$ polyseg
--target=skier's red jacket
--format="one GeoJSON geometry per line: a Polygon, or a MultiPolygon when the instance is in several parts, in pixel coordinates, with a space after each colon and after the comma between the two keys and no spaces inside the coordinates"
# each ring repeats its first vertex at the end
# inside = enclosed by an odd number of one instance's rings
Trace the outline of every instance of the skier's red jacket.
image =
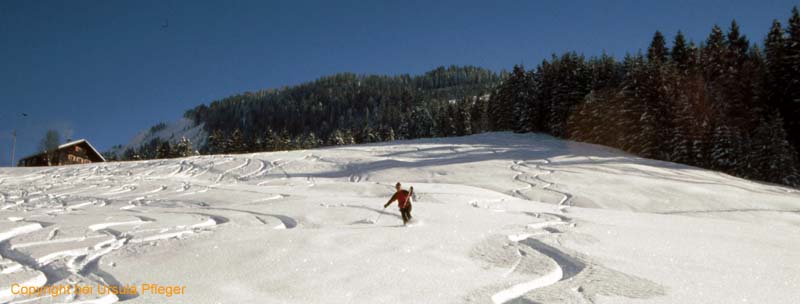
{"type": "Polygon", "coordinates": [[[409,199],[409,191],[405,190],[400,190],[395,193],[390,200],[390,202],[396,200],[398,201],[398,207],[402,209],[403,208],[405,208],[410,204],[409,199]]]}

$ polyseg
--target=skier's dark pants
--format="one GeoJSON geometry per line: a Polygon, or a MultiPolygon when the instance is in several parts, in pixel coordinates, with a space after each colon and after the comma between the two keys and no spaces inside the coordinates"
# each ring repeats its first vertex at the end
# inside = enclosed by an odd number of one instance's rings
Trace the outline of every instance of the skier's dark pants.
{"type": "Polygon", "coordinates": [[[412,208],[411,204],[408,204],[408,206],[400,209],[402,218],[405,225],[405,223],[406,223],[412,218],[411,213],[412,208]]]}

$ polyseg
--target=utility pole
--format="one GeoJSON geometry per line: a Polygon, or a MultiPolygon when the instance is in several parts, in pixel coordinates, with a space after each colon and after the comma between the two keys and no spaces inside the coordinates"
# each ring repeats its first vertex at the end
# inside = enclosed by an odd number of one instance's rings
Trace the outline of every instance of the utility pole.
{"type": "Polygon", "coordinates": [[[15,128],[12,132],[12,147],[11,158],[11,162],[10,166],[12,167],[16,166],[14,165],[15,157],[15,152],[16,134],[16,130],[15,128]]]}
{"type": "MultiPolygon", "coordinates": [[[[15,166],[15,148],[16,144],[17,130],[13,128],[12,133],[12,145],[11,158],[11,162],[10,166],[13,167],[15,166]]],[[[24,118],[28,117],[28,113],[20,113],[20,117],[24,118]]]]}

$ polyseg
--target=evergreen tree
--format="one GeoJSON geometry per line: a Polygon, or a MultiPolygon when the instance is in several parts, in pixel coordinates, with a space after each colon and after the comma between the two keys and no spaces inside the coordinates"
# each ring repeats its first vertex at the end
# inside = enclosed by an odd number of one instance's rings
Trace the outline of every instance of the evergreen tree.
{"type": "Polygon", "coordinates": [[[759,77],[755,75],[760,64],[750,58],[749,42],[746,37],[740,34],[738,24],[733,20],[727,36],[724,64],[724,69],[712,88],[716,90],[714,103],[723,119],[730,125],[739,128],[736,132],[740,134],[754,127],[758,120],[757,114],[760,110],[756,105],[757,100],[754,95],[754,89],[759,77]]]}
{"type": "Polygon", "coordinates": [[[645,151],[653,154],[656,150],[656,142],[654,113],[648,112],[645,83],[649,78],[648,72],[643,55],[640,53],[635,55],[631,55],[626,58],[624,63],[627,75],[622,87],[620,113],[609,122],[615,125],[616,129],[620,130],[619,148],[634,153],[641,153],[645,151]]]}
{"type": "Polygon", "coordinates": [[[377,142],[381,141],[379,136],[375,130],[368,126],[366,126],[362,129],[361,134],[361,138],[362,136],[361,142],[366,143],[370,143],[377,142]]]}
{"type": "Polygon", "coordinates": [[[195,152],[193,148],[192,144],[190,140],[184,137],[182,137],[180,141],[176,144],[174,151],[176,157],[186,157],[195,155],[195,152]]]}
{"type": "Polygon", "coordinates": [[[286,151],[295,149],[294,148],[294,144],[291,136],[287,130],[283,129],[278,136],[276,142],[276,150],[282,151],[286,150],[286,151]]]}
{"type": "Polygon", "coordinates": [[[344,144],[349,145],[351,145],[356,144],[356,143],[352,130],[348,129],[344,132],[343,136],[344,144]]]}
{"type": "Polygon", "coordinates": [[[564,54],[560,57],[553,56],[553,60],[540,71],[539,79],[542,83],[542,95],[538,97],[538,102],[545,103],[541,110],[548,112],[544,119],[547,123],[545,130],[557,137],[565,137],[568,128],[567,123],[570,114],[579,103],[583,101],[591,86],[591,73],[586,66],[584,57],[572,52],[564,54]]]}
{"type": "Polygon", "coordinates": [[[724,58],[725,60],[726,42],[722,29],[718,26],[714,25],[710,34],[706,41],[705,45],[702,49],[702,56],[701,60],[704,68],[704,74],[707,81],[713,81],[723,73],[725,69],[724,58]]]}
{"type": "Polygon", "coordinates": [[[513,108],[513,118],[512,130],[519,133],[523,132],[527,132],[532,129],[531,112],[533,109],[533,93],[532,95],[533,86],[532,79],[529,74],[525,72],[524,67],[519,66],[519,68],[515,68],[512,75],[513,82],[509,81],[510,90],[507,94],[511,99],[510,103],[513,108]]]}
{"type": "Polygon", "coordinates": [[[335,129],[330,135],[328,139],[328,145],[332,145],[336,146],[341,145],[345,145],[346,143],[344,138],[344,134],[339,129],[335,129]]]}
{"type": "MultiPolygon", "coordinates": [[[[594,91],[604,90],[610,88],[618,88],[624,76],[620,67],[613,57],[604,53],[600,57],[591,59],[588,64],[591,72],[591,90],[594,91]]],[[[534,79],[534,87],[538,89],[538,87],[534,79]]],[[[531,76],[535,79],[535,75],[531,76]]]]}
{"type": "Polygon", "coordinates": [[[267,129],[263,136],[264,144],[265,151],[275,151],[279,150],[279,144],[280,140],[278,134],[274,132],[271,128],[267,128],[267,129]]]}
{"type": "Polygon", "coordinates": [[[311,149],[316,148],[323,145],[323,142],[313,133],[315,132],[309,132],[306,137],[304,145],[306,149],[311,149]]]}
{"type": "Polygon", "coordinates": [[[656,31],[654,35],[649,48],[647,54],[648,61],[654,61],[660,63],[664,63],[667,59],[669,54],[669,50],[666,45],[666,41],[663,35],[660,31],[656,31]]]}
{"type": "Polygon", "coordinates": [[[437,129],[436,135],[440,137],[444,137],[455,136],[457,132],[455,122],[453,115],[454,114],[450,107],[452,106],[448,101],[448,103],[439,108],[436,115],[437,119],[436,129],[437,129]]]}
{"type": "Polygon", "coordinates": [[[122,159],[128,161],[135,160],[139,160],[140,158],[134,149],[130,147],[129,147],[124,150],[122,159]]]}
{"type": "Polygon", "coordinates": [[[395,133],[393,128],[386,126],[384,126],[381,130],[381,137],[383,141],[392,141],[396,140],[396,138],[395,133]]]}
{"type": "Polygon", "coordinates": [[[157,149],[156,156],[154,157],[160,159],[171,158],[173,154],[171,145],[168,141],[164,141],[162,142],[161,142],[157,149]]]}
{"type": "Polygon", "coordinates": [[[737,169],[746,164],[742,160],[742,156],[745,155],[744,139],[742,135],[738,130],[723,123],[715,128],[712,139],[711,158],[711,165],[714,169],[732,174],[736,174],[737,169]]]}
{"type": "Polygon", "coordinates": [[[235,129],[227,143],[227,148],[224,153],[243,153],[247,152],[247,147],[242,133],[240,129],[235,129]]]}
{"type": "Polygon", "coordinates": [[[680,30],[676,35],[673,43],[673,47],[671,53],[671,59],[681,73],[685,73],[688,71],[690,60],[692,55],[686,43],[685,37],[680,30]]]}
{"type": "Polygon", "coordinates": [[[290,134],[289,141],[289,150],[295,150],[304,149],[304,148],[305,140],[304,142],[305,137],[304,135],[292,136],[290,134]]]}
{"type": "Polygon", "coordinates": [[[399,125],[397,134],[396,135],[398,139],[410,139],[412,138],[410,134],[411,130],[411,125],[409,121],[405,120],[399,125]]]}
{"type": "Polygon", "coordinates": [[[779,114],[775,114],[768,118],[762,121],[757,129],[754,132],[754,140],[752,152],[753,166],[755,170],[755,178],[771,182],[784,184],[797,187],[800,186],[800,174],[798,171],[799,165],[797,152],[794,150],[786,139],[787,135],[783,128],[783,121],[779,114]]]}
{"type": "Polygon", "coordinates": [[[488,106],[489,108],[488,98],[480,97],[476,97],[474,100],[474,105],[472,109],[471,117],[473,117],[473,125],[472,127],[473,133],[479,133],[486,132],[490,130],[489,125],[489,117],[488,106]]]}
{"type": "Polygon", "coordinates": [[[208,149],[211,154],[217,154],[224,153],[228,150],[227,145],[227,141],[225,137],[221,131],[219,129],[212,131],[208,138],[208,149]]]}
{"type": "Polygon", "coordinates": [[[489,120],[491,129],[497,131],[509,130],[524,131],[527,127],[526,121],[529,115],[528,109],[529,91],[529,80],[523,66],[515,65],[509,77],[496,89],[495,93],[491,95],[489,106],[489,120]]]}
{"type": "Polygon", "coordinates": [[[764,44],[766,70],[765,75],[764,88],[766,103],[768,107],[769,111],[778,111],[784,115],[788,114],[785,107],[788,103],[789,96],[788,91],[789,86],[787,73],[786,42],[784,34],[784,30],[778,20],[774,20],[764,44]]]}
{"type": "Polygon", "coordinates": [[[735,20],[731,22],[731,25],[727,35],[727,42],[729,62],[728,65],[731,66],[731,65],[735,66],[743,64],[746,59],[748,55],[749,43],[748,39],[740,33],[739,27],[735,20]]]}
{"type": "Polygon", "coordinates": [[[407,121],[408,125],[407,129],[408,131],[408,138],[421,138],[432,137],[434,134],[435,123],[430,111],[422,107],[416,107],[411,113],[410,117],[407,121]]]}
{"type": "Polygon", "coordinates": [[[472,134],[473,123],[472,118],[472,104],[469,99],[465,99],[460,102],[452,107],[454,113],[455,119],[456,135],[459,136],[469,135],[472,134]]]}

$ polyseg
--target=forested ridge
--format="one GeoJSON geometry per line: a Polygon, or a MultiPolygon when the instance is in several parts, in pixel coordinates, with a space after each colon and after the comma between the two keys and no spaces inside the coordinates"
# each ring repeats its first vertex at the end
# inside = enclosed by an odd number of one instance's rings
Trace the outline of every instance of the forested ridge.
{"type": "MultiPolygon", "coordinates": [[[[606,55],[588,58],[574,52],[555,55],[529,70],[519,64],[509,73],[497,73],[477,67],[443,67],[418,76],[370,76],[342,73],[296,86],[231,96],[187,111],[185,116],[204,126],[209,135],[208,144],[200,149],[200,153],[237,153],[295,149],[411,138],[457,136],[489,131],[540,132],[563,138],[615,147],[644,157],[681,163],[717,170],[742,177],[794,186],[799,186],[798,153],[800,149],[800,15],[795,7],[786,25],[774,20],[763,44],[753,43],[741,33],[735,20],[725,29],[715,25],[706,39],[697,43],[688,41],[680,31],[670,40],[657,31],[646,51],[629,54],[620,60],[606,55]]],[[[154,140],[136,150],[130,149],[123,154],[128,159],[181,156],[187,153],[185,140],[179,153],[170,142],[154,140]]]]}
{"type": "MultiPolygon", "coordinates": [[[[421,75],[413,76],[408,75],[388,76],[341,73],[296,86],[252,92],[232,96],[190,109],[184,116],[203,126],[209,135],[207,144],[197,150],[203,154],[226,153],[239,153],[310,148],[327,145],[338,145],[426,137],[464,135],[488,131],[487,107],[489,94],[507,77],[504,72],[498,73],[485,69],[471,66],[450,66],[437,68],[421,75]]],[[[123,153],[122,159],[146,159],[184,156],[188,150],[177,151],[176,144],[168,139],[155,138],[134,149],[130,148],[123,153]]],[[[163,124],[152,127],[150,131],[164,129],[163,124]]],[[[183,147],[187,147],[185,139],[183,147]]]]}
{"type": "MultiPolygon", "coordinates": [[[[475,97],[488,94],[501,82],[501,76],[489,70],[473,67],[452,67],[441,67],[419,76],[361,76],[349,73],[338,74],[294,87],[234,96],[212,103],[208,106],[202,105],[187,112],[186,116],[199,123],[203,123],[210,133],[227,137],[238,131],[250,147],[244,150],[257,149],[257,139],[270,139],[276,132],[291,138],[313,136],[329,143],[335,143],[340,133],[346,135],[346,141],[359,143],[384,140],[391,133],[395,133],[394,138],[410,138],[457,135],[439,131],[435,119],[449,117],[451,110],[465,108],[475,103],[475,97]]],[[[209,149],[222,148],[211,144],[209,149]]],[[[238,151],[242,148],[228,147],[238,151]]]]}

